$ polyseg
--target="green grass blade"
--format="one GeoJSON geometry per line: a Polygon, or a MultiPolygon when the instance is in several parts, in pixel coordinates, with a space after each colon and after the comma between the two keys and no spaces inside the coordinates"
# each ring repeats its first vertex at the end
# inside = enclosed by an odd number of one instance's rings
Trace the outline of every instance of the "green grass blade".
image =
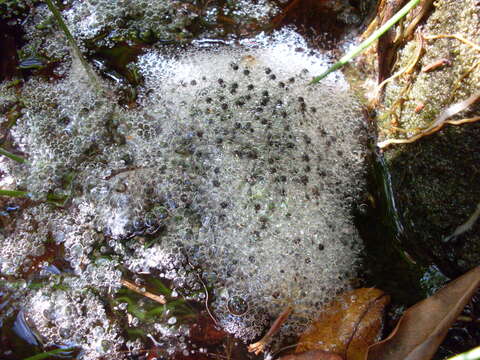
{"type": "Polygon", "coordinates": [[[83,56],[75,40],[63,19],[60,12],[54,4],[52,0],[45,0],[49,8],[56,20],[61,29],[65,34],[71,47],[72,47],[73,51],[80,61],[92,83],[96,87],[98,91],[102,92],[103,90],[95,74],[86,60],[83,56]]]}
{"type": "Polygon", "coordinates": [[[149,318],[159,315],[163,314],[167,310],[165,306],[163,305],[156,307],[150,310],[146,313],[146,317],[149,318]]]}
{"type": "Polygon", "coordinates": [[[322,74],[316,77],[314,77],[310,84],[317,83],[333,72],[344,66],[346,64],[352,59],[358,55],[371,45],[395,24],[407,14],[412,9],[421,1],[419,0],[411,0],[391,18],[383,25],[372,34],[360,44],[353,49],[345,55],[337,62],[322,74]]]}
{"type": "Polygon", "coordinates": [[[20,156],[14,154],[6,150],[1,147],[0,148],[0,155],[3,155],[17,162],[21,163],[25,163],[26,161],[25,159],[20,156]]]}
{"type": "Polygon", "coordinates": [[[6,190],[0,189],[0,196],[5,196],[21,198],[26,198],[30,197],[30,193],[26,191],[12,190],[6,190]]]}
{"type": "Polygon", "coordinates": [[[45,352],[23,359],[24,360],[40,360],[47,359],[52,357],[52,355],[63,354],[67,352],[70,352],[75,350],[75,348],[69,348],[65,349],[59,348],[60,349],[50,350],[52,351],[45,352]]]}
{"type": "MultiPolygon", "coordinates": [[[[19,198],[30,198],[32,194],[32,193],[27,191],[13,190],[8,190],[0,189],[0,196],[5,196],[19,198]]],[[[47,202],[54,204],[57,206],[63,206],[68,198],[68,197],[64,195],[52,194],[47,194],[46,199],[47,202]]]]}
{"type": "Polygon", "coordinates": [[[172,290],[165,286],[162,281],[158,279],[153,278],[149,280],[152,284],[154,288],[154,290],[167,297],[171,296],[172,290]]]}

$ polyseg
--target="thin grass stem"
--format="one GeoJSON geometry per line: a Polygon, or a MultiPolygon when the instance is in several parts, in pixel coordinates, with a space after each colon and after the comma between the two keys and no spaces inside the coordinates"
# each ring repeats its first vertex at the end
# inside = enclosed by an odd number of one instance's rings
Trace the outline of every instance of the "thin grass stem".
{"type": "Polygon", "coordinates": [[[382,26],[374,32],[366,39],[361,43],[345,55],[337,62],[322,74],[316,77],[314,77],[310,84],[317,83],[323,79],[331,73],[339,69],[349,62],[352,59],[358,55],[371,45],[395,24],[407,14],[412,9],[421,1],[419,0],[411,0],[382,26]]]}
{"type": "Polygon", "coordinates": [[[26,191],[12,190],[8,190],[0,189],[0,196],[4,196],[20,198],[26,198],[30,197],[30,193],[26,191]]]}
{"type": "Polygon", "coordinates": [[[54,357],[56,357],[56,355],[64,355],[70,353],[77,349],[72,347],[73,348],[60,348],[45,352],[22,359],[25,360],[39,360],[48,359],[54,357]]]}
{"type": "Polygon", "coordinates": [[[27,161],[23,157],[16,155],[0,147],[0,155],[3,155],[17,162],[21,163],[25,163],[27,161]]]}
{"type": "MultiPolygon", "coordinates": [[[[18,198],[31,198],[33,194],[34,193],[28,191],[14,190],[10,190],[0,189],[0,196],[4,196],[18,198]]],[[[68,198],[68,197],[69,196],[50,193],[46,195],[46,202],[52,203],[56,205],[57,206],[64,206],[64,205],[68,198]]]]}
{"type": "Polygon", "coordinates": [[[73,50],[74,53],[80,61],[92,83],[96,87],[99,92],[102,92],[103,90],[95,74],[86,60],[83,56],[75,40],[63,19],[60,12],[52,1],[53,0],[45,0],[49,8],[56,20],[61,29],[64,33],[73,50]]]}

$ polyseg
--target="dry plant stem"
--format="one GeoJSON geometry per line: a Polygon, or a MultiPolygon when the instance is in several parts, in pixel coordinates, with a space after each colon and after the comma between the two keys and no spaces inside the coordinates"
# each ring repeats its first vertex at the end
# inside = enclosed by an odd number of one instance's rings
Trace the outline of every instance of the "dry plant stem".
{"type": "Polygon", "coordinates": [[[265,347],[273,336],[278,332],[281,326],[287,319],[293,310],[293,307],[287,307],[278,317],[265,335],[262,339],[255,343],[248,346],[248,351],[253,352],[257,355],[264,351],[265,347]]]}
{"type": "Polygon", "coordinates": [[[406,100],[406,94],[411,90],[412,84],[412,79],[410,78],[407,82],[407,83],[401,90],[397,98],[388,111],[388,115],[390,115],[395,118],[392,122],[393,128],[396,128],[398,124],[398,120],[401,115],[402,109],[401,107],[406,100]],[[394,112],[397,108],[399,106],[398,115],[394,112]]]}
{"type": "Polygon", "coordinates": [[[382,89],[386,84],[401,76],[402,74],[406,73],[410,73],[418,62],[422,54],[424,47],[423,35],[420,32],[417,36],[418,45],[410,63],[405,67],[401,69],[390,77],[381,82],[377,87],[375,91],[375,95],[373,99],[373,103],[377,103],[382,89]]]}
{"type": "MultiPolygon", "coordinates": [[[[446,38],[453,38],[458,40],[466,44],[476,50],[480,52],[480,45],[477,44],[467,39],[460,35],[456,34],[441,34],[435,35],[424,36],[424,40],[430,40],[446,38]]],[[[468,69],[456,82],[452,90],[453,94],[462,84],[463,79],[467,77],[476,68],[480,65],[480,62],[476,62],[473,66],[468,69]]]]}
{"type": "Polygon", "coordinates": [[[446,124],[459,125],[467,123],[470,123],[475,122],[480,120],[480,116],[476,116],[478,117],[469,118],[458,120],[451,120],[445,121],[446,124]]]}
{"type": "Polygon", "coordinates": [[[467,99],[458,103],[453,104],[443,111],[440,114],[437,118],[425,131],[428,131],[441,125],[449,118],[454,115],[466,109],[480,99],[480,91],[471,96],[467,99]]]}
{"type": "Polygon", "coordinates": [[[360,37],[360,40],[363,40],[369,37],[378,27],[381,21],[381,17],[383,16],[386,6],[387,2],[387,0],[380,0],[376,8],[375,14],[377,15],[375,17],[364,32],[360,37]]]}
{"type": "MultiPolygon", "coordinates": [[[[393,144],[403,144],[412,143],[416,141],[425,136],[430,135],[438,131],[443,128],[443,124],[440,126],[435,128],[428,131],[423,132],[406,139],[390,139],[382,142],[376,144],[378,148],[383,149],[393,144]]],[[[475,117],[471,118],[454,121],[445,121],[444,125],[445,124],[460,125],[460,124],[469,123],[475,122],[480,120],[480,117],[475,117]]]]}
{"type": "Polygon", "coordinates": [[[473,95],[467,99],[461,102],[452,105],[443,111],[441,113],[433,123],[421,132],[418,134],[406,139],[390,139],[377,143],[377,146],[381,149],[385,148],[393,144],[400,144],[411,143],[423,137],[434,133],[441,129],[444,125],[448,123],[454,125],[459,125],[461,124],[475,122],[480,120],[479,116],[471,118],[459,120],[447,120],[452,116],[464,110],[474,103],[480,99],[480,92],[478,92],[473,95]]]}
{"type": "Polygon", "coordinates": [[[204,282],[200,276],[199,274],[196,274],[204,289],[205,293],[205,307],[208,314],[212,320],[217,326],[218,324],[218,323],[216,319],[211,312],[208,304],[209,300],[209,296],[208,289],[204,282]]]}
{"type": "Polygon", "coordinates": [[[425,36],[424,38],[427,40],[439,39],[446,38],[454,38],[466,44],[479,51],[480,51],[480,45],[477,44],[469,40],[458,34],[438,34],[440,35],[435,35],[425,36]]]}
{"type": "MultiPolygon", "coordinates": [[[[202,285],[204,289],[205,293],[205,307],[208,314],[212,320],[217,326],[218,324],[218,323],[216,319],[211,312],[209,306],[209,294],[208,289],[205,283],[200,275],[196,272],[195,273],[195,274],[202,285]]],[[[192,269],[196,269],[195,268],[187,259],[188,264],[190,265],[192,269]]]]}
{"type": "Polygon", "coordinates": [[[446,360],[476,360],[480,359],[480,346],[479,346],[465,353],[457,355],[446,360]]]}
{"type": "Polygon", "coordinates": [[[468,219],[468,220],[456,228],[454,232],[450,235],[443,239],[443,242],[447,242],[470,230],[475,224],[479,218],[480,216],[480,203],[479,201],[475,210],[472,214],[468,219]]]}
{"type": "Polygon", "coordinates": [[[365,39],[378,27],[378,22],[379,24],[378,18],[374,18],[362,35],[360,36],[360,40],[364,40],[365,39]]]}
{"type": "Polygon", "coordinates": [[[121,279],[121,284],[127,288],[139,294],[149,298],[161,304],[166,304],[166,300],[164,296],[162,295],[158,295],[151,293],[147,291],[144,291],[139,287],[127,280],[123,279],[121,279]]]}
{"type": "Polygon", "coordinates": [[[421,4],[419,6],[419,11],[415,16],[406,29],[403,33],[402,36],[403,39],[409,39],[410,37],[414,32],[417,27],[418,23],[422,20],[431,8],[433,5],[433,0],[422,0],[421,4]]]}
{"type": "Polygon", "coordinates": [[[459,79],[457,79],[453,86],[452,91],[452,93],[455,93],[462,85],[463,80],[467,77],[480,65],[480,61],[477,61],[474,65],[469,68],[465,73],[461,75],[459,79]]]}

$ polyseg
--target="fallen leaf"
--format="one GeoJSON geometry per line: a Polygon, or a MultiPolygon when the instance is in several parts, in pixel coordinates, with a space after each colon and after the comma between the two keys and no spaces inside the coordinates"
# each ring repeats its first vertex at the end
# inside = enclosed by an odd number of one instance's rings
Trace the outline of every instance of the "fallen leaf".
{"type": "Polygon", "coordinates": [[[341,295],[324,309],[318,318],[300,338],[296,353],[312,350],[320,350],[337,354],[347,360],[359,360],[365,358],[368,347],[376,341],[382,329],[383,311],[390,299],[383,291],[372,288],[361,288],[341,295]]]}
{"type": "Polygon", "coordinates": [[[311,350],[313,351],[309,351],[299,354],[293,354],[285,356],[279,359],[280,360],[343,360],[343,359],[340,355],[320,350],[311,350]]]}
{"type": "Polygon", "coordinates": [[[432,296],[420,302],[408,309],[402,317],[394,330],[388,338],[374,345],[369,348],[367,360],[426,360],[431,359],[446,335],[448,330],[474,294],[480,284],[480,266],[475,268],[448,284],[432,296]]]}
{"type": "Polygon", "coordinates": [[[223,331],[218,328],[211,318],[203,315],[197,319],[197,321],[190,326],[190,339],[195,343],[206,345],[215,345],[220,343],[226,338],[227,334],[223,331]]]}

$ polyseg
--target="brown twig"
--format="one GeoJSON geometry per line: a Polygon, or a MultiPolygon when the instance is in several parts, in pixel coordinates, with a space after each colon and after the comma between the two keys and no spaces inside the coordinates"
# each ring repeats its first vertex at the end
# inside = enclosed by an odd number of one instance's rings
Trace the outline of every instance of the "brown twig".
{"type": "Polygon", "coordinates": [[[480,116],[458,120],[448,120],[449,118],[466,109],[480,99],[480,93],[479,91],[465,100],[450,106],[440,113],[436,120],[420,133],[406,139],[388,139],[378,143],[377,146],[381,149],[385,148],[393,144],[399,144],[412,143],[425,136],[430,135],[440,130],[446,124],[459,125],[461,124],[475,122],[480,120],[480,116]]]}
{"type": "Polygon", "coordinates": [[[208,314],[212,320],[217,326],[218,324],[218,323],[216,319],[211,312],[209,308],[209,303],[208,305],[209,299],[209,294],[208,289],[206,286],[206,285],[199,274],[196,274],[204,289],[205,293],[205,307],[208,314]]]}
{"type": "Polygon", "coordinates": [[[137,293],[157,302],[161,304],[166,304],[166,300],[164,296],[162,295],[157,295],[143,289],[137,286],[131,282],[127,280],[123,279],[121,279],[121,284],[127,288],[137,293]]]}
{"type": "Polygon", "coordinates": [[[205,293],[205,307],[208,314],[212,320],[217,326],[218,324],[218,322],[211,312],[209,308],[209,294],[208,289],[205,283],[202,278],[195,270],[195,268],[190,262],[187,257],[187,262],[193,270],[198,279],[202,285],[204,289],[205,293]]]}
{"type": "Polygon", "coordinates": [[[441,58],[423,67],[421,71],[424,72],[430,72],[436,70],[445,66],[446,65],[451,66],[451,64],[452,64],[450,60],[446,58],[441,58]]]}
{"type": "Polygon", "coordinates": [[[418,11],[402,35],[403,39],[409,39],[416,29],[418,25],[418,24],[426,15],[429,12],[433,5],[433,0],[423,0],[420,5],[420,6],[417,7],[418,11]]]}
{"type": "Polygon", "coordinates": [[[375,91],[374,103],[378,102],[379,97],[381,93],[382,88],[389,82],[399,77],[403,74],[412,72],[415,66],[418,62],[422,54],[424,47],[424,43],[422,34],[418,32],[417,37],[418,44],[414,53],[412,59],[407,66],[401,69],[397,72],[391,76],[380,83],[377,87],[375,91]]]}
{"type": "Polygon", "coordinates": [[[457,34],[438,34],[440,35],[435,35],[425,36],[424,38],[427,40],[439,39],[446,38],[454,38],[466,44],[479,51],[480,51],[480,45],[477,44],[465,38],[461,35],[457,34]]]}
{"type": "MultiPolygon", "coordinates": [[[[389,77],[392,68],[395,61],[396,51],[398,45],[395,41],[395,32],[394,28],[391,28],[378,39],[377,48],[378,72],[378,83],[382,83],[385,79],[389,77]]],[[[385,3],[385,5],[382,11],[380,24],[383,25],[396,13],[397,13],[404,4],[406,0],[393,0],[385,3]]]]}
{"type": "Polygon", "coordinates": [[[381,18],[383,15],[387,1],[388,0],[380,0],[376,7],[375,13],[375,17],[368,26],[366,30],[364,32],[360,37],[362,41],[369,37],[379,26],[380,21],[382,20],[381,18]]]}
{"type": "Polygon", "coordinates": [[[293,310],[293,307],[287,307],[278,317],[274,322],[268,331],[262,339],[255,343],[248,346],[248,351],[253,352],[257,355],[264,351],[265,347],[271,339],[279,330],[281,326],[287,319],[293,310]]]}
{"type": "Polygon", "coordinates": [[[463,84],[463,80],[467,77],[480,65],[480,61],[478,61],[475,63],[466,71],[458,78],[452,86],[452,91],[450,92],[455,93],[463,84]]]}

